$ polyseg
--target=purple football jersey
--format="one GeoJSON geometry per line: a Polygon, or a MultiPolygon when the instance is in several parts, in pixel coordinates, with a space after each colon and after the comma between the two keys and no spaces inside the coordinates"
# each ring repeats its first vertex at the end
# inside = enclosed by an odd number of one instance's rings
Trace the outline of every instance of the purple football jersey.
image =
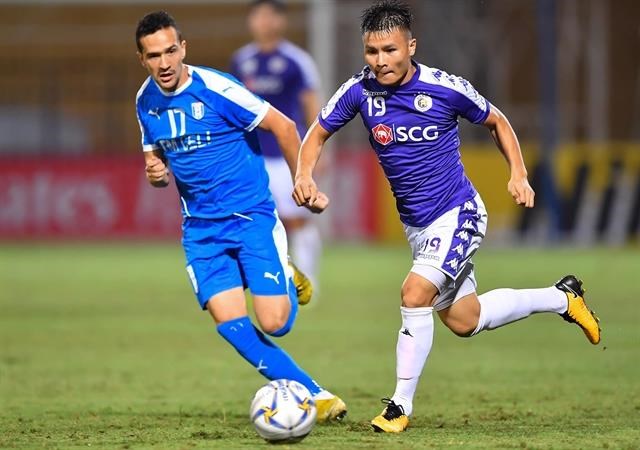
{"type": "Polygon", "coordinates": [[[476,191],[464,172],[459,150],[458,117],[461,116],[473,123],[483,123],[489,114],[490,104],[465,79],[413,62],[417,70],[411,80],[403,85],[395,87],[384,86],[378,83],[369,67],[365,68],[342,85],[319,114],[319,124],[330,133],[335,132],[360,113],[363,122],[370,134],[369,139],[393,191],[401,221],[408,226],[423,227],[428,225],[445,212],[474,198],[476,191]]]}
{"type": "MultiPolygon", "coordinates": [[[[264,99],[294,121],[301,136],[305,134],[307,129],[305,115],[299,96],[306,90],[317,90],[319,86],[319,75],[315,64],[309,54],[300,48],[285,40],[281,42],[273,52],[267,53],[262,53],[255,44],[248,44],[237,51],[232,57],[231,72],[251,91],[264,99]]],[[[281,151],[273,134],[259,129],[258,134],[263,154],[268,157],[282,157],[281,151]]]]}

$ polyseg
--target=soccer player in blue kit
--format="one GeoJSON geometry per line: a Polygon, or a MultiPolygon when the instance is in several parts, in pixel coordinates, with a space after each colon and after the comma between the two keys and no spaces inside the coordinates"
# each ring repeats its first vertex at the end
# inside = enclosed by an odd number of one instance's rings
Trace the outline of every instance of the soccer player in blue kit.
{"type": "Polygon", "coordinates": [[[311,175],[323,145],[331,135],[359,114],[370,134],[369,139],[393,191],[398,211],[413,254],[413,265],[401,288],[401,309],[402,325],[398,334],[396,352],[396,388],[392,397],[383,399],[386,407],[371,423],[376,432],[401,432],[407,428],[419,379],[432,346],[435,310],[446,326],[457,335],[467,337],[508,324],[539,312],[552,312],[579,326],[593,345],[601,341],[598,320],[585,304],[582,282],[572,275],[567,275],[550,287],[535,289],[498,289],[477,295],[472,258],[486,233],[487,213],[480,197],[464,172],[459,152],[458,117],[486,126],[509,165],[511,175],[506,187],[516,203],[528,208],[534,207],[534,192],[530,186],[516,135],[503,113],[483,97],[464,79],[413,61],[416,45],[411,30],[412,13],[407,5],[399,1],[387,0],[372,5],[363,12],[361,26],[366,67],[342,85],[324,108],[303,140],[295,180],[294,197],[299,205],[314,204],[319,192],[311,175]]]}
{"type": "MultiPolygon", "coordinates": [[[[282,0],[253,0],[249,7],[247,22],[253,41],[234,52],[231,62],[231,72],[251,91],[267,101],[295,122],[299,133],[303,135],[315,119],[320,109],[319,92],[320,86],[318,70],[310,54],[284,38],[287,22],[287,6],[282,0]]],[[[315,285],[317,280],[318,264],[322,245],[320,233],[310,211],[297,207],[291,196],[293,185],[288,166],[273,134],[259,129],[258,137],[269,176],[269,185],[280,217],[287,232],[290,252],[296,264],[315,285]]]]}
{"type": "MultiPolygon", "coordinates": [[[[183,221],[183,245],[187,261],[186,269],[201,308],[209,311],[217,326],[218,333],[267,379],[292,379],[306,386],[315,398],[318,421],[341,419],[347,412],[342,400],[320,386],[265,334],[278,337],[289,332],[297,315],[298,300],[309,301],[308,282],[287,260],[287,245],[284,227],[278,218],[268,186],[268,179],[256,134],[257,127],[274,134],[293,168],[295,167],[300,138],[293,122],[272,106],[250,92],[233,77],[217,70],[184,64],[186,45],[172,17],[163,11],[148,13],[137,25],[136,39],[140,61],[150,75],[139,90],[136,100],[137,114],[141,129],[147,179],[155,188],[169,185],[168,167],[172,170],[182,205],[183,221]],[[244,292],[245,287],[251,291],[255,314],[261,330],[255,327],[248,316],[244,292]]],[[[324,207],[325,196],[317,203],[317,207],[324,207]]]]}

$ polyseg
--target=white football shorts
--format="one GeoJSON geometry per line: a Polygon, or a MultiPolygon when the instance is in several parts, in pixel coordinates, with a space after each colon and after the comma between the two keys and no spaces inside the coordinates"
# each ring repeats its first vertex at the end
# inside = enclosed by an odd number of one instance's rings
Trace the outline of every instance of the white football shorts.
{"type": "Polygon", "coordinates": [[[264,157],[265,164],[269,177],[269,188],[273,196],[279,216],[283,219],[308,218],[312,213],[306,208],[302,207],[298,207],[292,197],[293,185],[289,168],[284,157],[264,157]]]}
{"type": "Polygon", "coordinates": [[[473,199],[446,212],[427,227],[418,227],[404,226],[406,236],[413,253],[413,264],[411,271],[433,283],[438,289],[440,293],[434,302],[434,309],[438,311],[450,307],[454,302],[467,295],[476,291],[476,282],[471,258],[479,246],[486,233],[488,216],[483,201],[478,194],[473,199]]]}

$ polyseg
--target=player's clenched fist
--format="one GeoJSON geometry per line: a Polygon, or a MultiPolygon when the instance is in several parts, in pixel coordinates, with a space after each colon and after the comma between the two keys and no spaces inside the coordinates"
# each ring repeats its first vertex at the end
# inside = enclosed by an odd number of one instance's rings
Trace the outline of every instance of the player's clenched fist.
{"type": "Polygon", "coordinates": [[[528,208],[532,208],[534,205],[534,201],[535,193],[530,185],[526,176],[522,177],[514,177],[512,176],[508,184],[508,190],[514,199],[517,204],[522,205],[528,208]]]}
{"type": "Polygon", "coordinates": [[[147,160],[145,170],[146,176],[150,183],[155,186],[164,186],[168,185],[169,181],[168,173],[169,174],[168,169],[165,164],[160,158],[156,157],[152,157],[147,160]]]}
{"type": "Polygon", "coordinates": [[[303,206],[314,201],[317,196],[318,191],[317,186],[313,178],[306,176],[296,176],[294,186],[293,197],[295,201],[298,206],[303,206]]]}
{"type": "Polygon", "coordinates": [[[314,213],[320,213],[325,210],[328,206],[330,201],[328,197],[324,192],[318,191],[316,197],[314,201],[304,205],[307,209],[314,213]]]}
{"type": "Polygon", "coordinates": [[[327,195],[317,189],[317,186],[314,180],[310,177],[299,176],[301,177],[296,177],[293,194],[292,195],[297,205],[305,207],[314,213],[321,213],[329,204],[329,199],[327,195]]]}

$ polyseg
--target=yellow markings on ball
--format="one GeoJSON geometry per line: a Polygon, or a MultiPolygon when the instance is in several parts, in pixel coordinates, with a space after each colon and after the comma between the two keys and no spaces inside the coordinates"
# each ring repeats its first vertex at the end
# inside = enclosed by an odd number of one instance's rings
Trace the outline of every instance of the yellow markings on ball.
{"type": "Polygon", "coordinates": [[[298,403],[298,408],[299,408],[307,412],[311,410],[310,398],[305,398],[303,402],[299,404],[298,403]]]}
{"type": "Polygon", "coordinates": [[[265,420],[265,423],[269,424],[271,422],[271,418],[276,414],[277,414],[278,410],[277,408],[272,410],[270,407],[263,406],[265,407],[262,407],[262,411],[264,412],[263,416],[265,420]]]}

